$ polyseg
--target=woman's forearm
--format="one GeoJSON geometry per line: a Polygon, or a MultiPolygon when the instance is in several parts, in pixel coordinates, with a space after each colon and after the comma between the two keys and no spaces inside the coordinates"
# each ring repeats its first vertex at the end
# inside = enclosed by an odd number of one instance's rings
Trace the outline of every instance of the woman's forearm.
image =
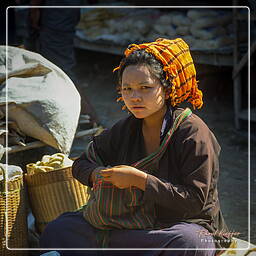
{"type": "Polygon", "coordinates": [[[79,158],[75,160],[72,166],[72,173],[73,177],[83,184],[88,186],[92,186],[92,184],[90,181],[91,173],[92,173],[94,169],[98,167],[98,165],[92,163],[88,160],[87,159],[85,154],[82,154],[79,158]]]}

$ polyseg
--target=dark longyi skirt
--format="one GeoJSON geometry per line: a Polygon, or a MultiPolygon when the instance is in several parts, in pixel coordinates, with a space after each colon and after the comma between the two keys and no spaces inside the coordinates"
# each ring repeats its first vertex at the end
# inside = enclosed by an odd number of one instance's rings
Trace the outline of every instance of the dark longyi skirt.
{"type": "Polygon", "coordinates": [[[99,248],[97,241],[98,231],[83,218],[82,212],[68,212],[63,214],[55,220],[48,224],[40,239],[40,248],[54,248],[62,255],[134,255],[138,256],[142,255],[149,256],[174,256],[183,255],[190,256],[194,255],[201,256],[211,256],[215,254],[215,248],[214,241],[212,236],[203,236],[201,235],[205,229],[199,225],[180,222],[169,228],[158,230],[113,230],[109,231],[109,246],[107,250],[99,248]],[[59,248],[68,248],[68,250],[62,250],[59,248]],[[85,250],[75,250],[78,248],[82,248],[85,250]],[[139,249],[137,248],[147,248],[147,250],[139,249]],[[187,250],[184,248],[192,248],[191,250],[187,250]],[[182,248],[184,249],[177,250],[177,248],[182,248]],[[154,248],[162,248],[160,249],[152,249],[154,248]]]}

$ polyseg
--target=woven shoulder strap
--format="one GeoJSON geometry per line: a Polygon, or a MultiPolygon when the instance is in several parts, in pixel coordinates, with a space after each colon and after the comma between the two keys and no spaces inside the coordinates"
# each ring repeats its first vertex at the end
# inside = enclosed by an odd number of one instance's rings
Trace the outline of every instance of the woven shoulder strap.
{"type": "Polygon", "coordinates": [[[148,156],[144,158],[133,164],[131,165],[138,168],[144,168],[152,163],[156,161],[159,161],[162,156],[166,150],[167,148],[168,143],[169,143],[171,138],[173,134],[177,129],[182,122],[193,113],[192,112],[189,108],[187,108],[181,112],[175,119],[172,127],[168,132],[165,137],[160,146],[157,150],[148,156]]]}

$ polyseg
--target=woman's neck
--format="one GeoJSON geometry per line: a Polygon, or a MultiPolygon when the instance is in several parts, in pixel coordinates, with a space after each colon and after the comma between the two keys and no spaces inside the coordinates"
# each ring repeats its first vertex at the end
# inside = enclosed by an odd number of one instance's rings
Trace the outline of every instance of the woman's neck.
{"type": "Polygon", "coordinates": [[[146,129],[159,129],[160,131],[164,117],[167,110],[167,106],[165,104],[161,109],[152,115],[148,117],[143,119],[143,127],[146,129]]]}

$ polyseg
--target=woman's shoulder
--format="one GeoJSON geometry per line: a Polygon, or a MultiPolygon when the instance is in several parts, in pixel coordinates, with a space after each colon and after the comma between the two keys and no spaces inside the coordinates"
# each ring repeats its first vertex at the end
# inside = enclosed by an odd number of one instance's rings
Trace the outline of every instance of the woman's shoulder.
{"type": "MultiPolygon", "coordinates": [[[[210,130],[207,124],[196,114],[192,112],[192,114],[185,119],[181,124],[180,126],[180,130],[183,130],[192,133],[200,131],[201,132],[205,131],[206,132],[210,132],[210,130]]],[[[182,108],[176,108],[173,113],[173,119],[174,119],[180,114],[181,114],[184,109],[182,108]]]]}
{"type": "Polygon", "coordinates": [[[102,133],[94,137],[94,141],[96,141],[99,143],[105,143],[114,145],[118,145],[118,142],[121,141],[125,140],[125,138],[129,138],[133,131],[137,128],[139,123],[137,119],[131,115],[130,115],[126,117],[121,119],[115,123],[112,127],[104,129],[102,133]]]}
{"type": "Polygon", "coordinates": [[[113,132],[119,131],[121,132],[130,131],[131,127],[132,129],[132,130],[138,126],[139,122],[138,118],[137,120],[133,115],[128,115],[128,116],[121,119],[114,124],[110,129],[113,132]]]}
{"type": "MultiPolygon", "coordinates": [[[[185,146],[189,148],[189,150],[196,148],[198,152],[206,149],[219,155],[221,148],[214,134],[205,122],[204,122],[197,114],[193,113],[183,121],[180,125],[176,131],[174,136],[175,138],[175,143],[177,151],[183,151],[185,146]]],[[[182,109],[178,109],[174,113],[176,116],[183,111],[182,109]]]]}
{"type": "Polygon", "coordinates": [[[118,137],[118,135],[125,135],[128,133],[132,132],[137,127],[139,122],[138,121],[134,116],[130,115],[128,116],[123,118],[118,121],[112,125],[113,126],[104,130],[106,134],[111,134],[115,136],[116,137],[118,137]]]}
{"type": "MultiPolygon", "coordinates": [[[[178,141],[183,140],[194,140],[203,142],[203,141],[208,143],[210,141],[217,144],[217,140],[214,134],[206,123],[206,122],[201,119],[197,114],[193,113],[183,121],[177,130],[177,137],[179,137],[178,141]]],[[[180,108],[177,108],[174,112],[174,116],[173,118],[177,117],[184,109],[180,108]]]]}
{"type": "Polygon", "coordinates": [[[128,117],[122,119],[115,123],[111,128],[107,128],[103,130],[100,134],[93,137],[93,142],[95,149],[100,156],[103,161],[104,164],[109,165],[107,164],[113,165],[111,164],[115,163],[118,158],[118,156],[123,149],[126,144],[126,141],[130,139],[129,133],[129,129],[133,126],[134,121],[132,117],[128,116],[128,117]]]}

